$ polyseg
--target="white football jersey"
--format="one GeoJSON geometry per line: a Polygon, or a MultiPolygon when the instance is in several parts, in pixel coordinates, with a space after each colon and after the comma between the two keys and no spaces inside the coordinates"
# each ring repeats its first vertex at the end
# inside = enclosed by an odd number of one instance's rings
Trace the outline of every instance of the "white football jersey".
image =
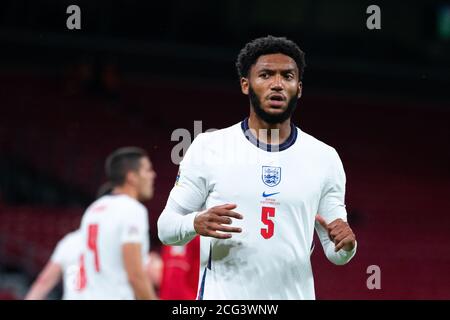
{"type": "Polygon", "coordinates": [[[60,265],[63,273],[63,300],[79,300],[83,299],[83,288],[81,288],[79,284],[80,272],[80,257],[82,253],[82,235],[80,230],[76,230],[76,231],[69,233],[60,240],[57,245],[50,259],[54,263],[60,265]]]}
{"type": "Polygon", "coordinates": [[[84,260],[86,280],[85,294],[87,299],[134,299],[134,294],[129,282],[124,266],[122,254],[122,246],[127,243],[140,243],[142,247],[142,264],[149,251],[149,235],[148,214],[146,208],[136,200],[126,195],[105,195],[93,203],[86,211],[82,219],[81,227],[84,245],[84,260]]]}
{"type": "Polygon", "coordinates": [[[341,161],[336,150],[292,125],[290,137],[275,150],[257,140],[254,135],[248,133],[248,119],[225,129],[201,134],[194,140],[180,165],[180,173],[169,197],[191,213],[231,202],[237,205],[236,211],[243,215],[243,220],[233,219],[233,226],[242,227],[242,233],[233,234],[232,238],[224,240],[201,236],[201,260],[198,299],[315,299],[315,294],[312,270],[310,260],[310,254],[315,226],[315,214],[320,213],[328,223],[338,218],[346,219],[346,211],[344,203],[345,185],[345,175],[341,161]]]}

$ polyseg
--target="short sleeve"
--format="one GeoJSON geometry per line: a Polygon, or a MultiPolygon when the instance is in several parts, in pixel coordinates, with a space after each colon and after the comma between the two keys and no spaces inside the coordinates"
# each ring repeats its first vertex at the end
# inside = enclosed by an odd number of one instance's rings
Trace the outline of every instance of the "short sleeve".
{"type": "Polygon", "coordinates": [[[132,205],[124,214],[123,220],[122,222],[121,241],[122,244],[127,243],[139,243],[146,244],[148,241],[148,231],[149,231],[147,210],[142,206],[132,205]]]}
{"type": "Polygon", "coordinates": [[[319,206],[319,214],[323,216],[327,223],[329,223],[334,220],[340,218],[347,222],[347,213],[345,207],[345,193],[346,177],[342,163],[335,149],[332,149],[332,153],[330,158],[326,180],[323,188],[319,206]]]}
{"type": "Polygon", "coordinates": [[[178,175],[174,186],[169,196],[181,207],[192,212],[200,210],[203,206],[209,193],[208,187],[207,168],[204,161],[205,153],[203,134],[199,134],[189,148],[180,164],[178,175]]]}

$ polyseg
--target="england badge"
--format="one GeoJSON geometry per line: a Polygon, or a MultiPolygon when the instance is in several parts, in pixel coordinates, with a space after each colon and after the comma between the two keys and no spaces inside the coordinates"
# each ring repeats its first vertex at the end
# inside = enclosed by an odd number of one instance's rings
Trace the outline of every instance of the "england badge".
{"type": "Polygon", "coordinates": [[[279,184],[281,180],[281,167],[267,166],[262,166],[262,179],[265,185],[270,186],[268,187],[273,187],[279,184]]]}

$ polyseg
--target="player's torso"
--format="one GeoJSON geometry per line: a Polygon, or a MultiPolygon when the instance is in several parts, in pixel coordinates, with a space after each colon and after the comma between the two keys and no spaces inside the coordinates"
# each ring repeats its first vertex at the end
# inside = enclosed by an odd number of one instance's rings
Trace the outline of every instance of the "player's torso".
{"type": "Polygon", "coordinates": [[[236,134],[233,152],[249,161],[222,163],[217,170],[210,168],[209,186],[210,192],[206,202],[207,208],[226,203],[234,203],[238,206],[235,210],[243,215],[244,220],[234,220],[233,225],[242,227],[242,233],[233,235],[229,240],[202,240],[203,251],[209,251],[205,247],[208,242],[211,246],[212,271],[216,277],[223,277],[223,282],[231,283],[235,281],[237,285],[258,283],[253,287],[263,289],[258,293],[253,293],[249,296],[267,298],[264,288],[271,290],[272,284],[292,285],[294,279],[311,278],[309,257],[314,228],[314,219],[318,208],[325,177],[325,171],[319,163],[314,152],[309,152],[308,144],[302,145],[300,135],[295,143],[287,149],[279,152],[269,152],[261,150],[242,137],[236,134]]]}
{"type": "Polygon", "coordinates": [[[110,197],[96,202],[87,209],[82,221],[82,227],[85,244],[85,265],[87,281],[87,294],[96,299],[130,299],[133,297],[131,289],[128,283],[127,278],[122,259],[122,249],[121,240],[123,220],[126,219],[127,212],[123,212],[120,200],[114,197],[110,197]]]}
{"type": "Polygon", "coordinates": [[[84,300],[84,289],[86,288],[80,286],[80,259],[78,259],[69,265],[64,269],[63,280],[63,295],[62,300],[84,300]]]}
{"type": "Polygon", "coordinates": [[[77,231],[70,234],[63,239],[63,251],[67,253],[66,257],[62,263],[63,275],[63,300],[79,300],[83,299],[83,288],[81,287],[79,282],[80,278],[80,260],[82,253],[83,242],[82,233],[77,231]]]}

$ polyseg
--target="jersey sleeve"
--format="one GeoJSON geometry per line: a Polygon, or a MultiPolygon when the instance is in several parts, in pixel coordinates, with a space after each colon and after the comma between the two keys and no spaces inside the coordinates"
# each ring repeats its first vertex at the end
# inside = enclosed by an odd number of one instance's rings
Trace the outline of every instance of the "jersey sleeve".
{"type": "Polygon", "coordinates": [[[129,209],[124,211],[124,217],[122,222],[121,239],[121,244],[130,243],[140,243],[144,244],[148,242],[149,235],[148,232],[149,231],[147,210],[142,206],[133,205],[128,208],[129,209]]]}
{"type": "Polygon", "coordinates": [[[203,206],[209,193],[207,172],[208,170],[204,160],[206,156],[206,151],[204,147],[204,137],[201,133],[193,142],[187,151],[181,163],[175,185],[170,193],[170,198],[174,200],[181,207],[191,212],[200,210],[203,206]]]}
{"type": "MultiPolygon", "coordinates": [[[[327,178],[322,194],[319,206],[319,213],[325,220],[328,223],[340,218],[344,221],[347,221],[347,213],[345,207],[345,190],[346,178],[342,163],[335,149],[331,149],[333,150],[327,178]]],[[[327,231],[316,221],[315,224],[315,228],[325,253],[329,261],[337,265],[342,265],[347,263],[355,256],[357,245],[350,251],[346,251],[342,249],[335,253],[335,244],[330,239],[327,231]]]]}
{"type": "Polygon", "coordinates": [[[342,163],[335,149],[332,149],[332,152],[329,166],[327,172],[327,176],[322,191],[318,213],[329,223],[336,219],[340,218],[345,221],[347,221],[347,214],[345,206],[345,193],[346,177],[342,163]]]}

